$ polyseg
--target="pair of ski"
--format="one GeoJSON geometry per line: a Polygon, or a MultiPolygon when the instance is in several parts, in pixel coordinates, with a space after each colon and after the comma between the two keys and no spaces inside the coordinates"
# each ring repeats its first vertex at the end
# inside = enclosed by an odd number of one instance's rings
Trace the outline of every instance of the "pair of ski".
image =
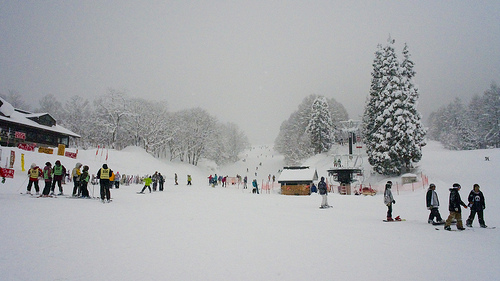
{"type": "Polygon", "coordinates": [[[55,195],[45,195],[41,194],[37,195],[35,194],[19,193],[22,195],[29,195],[31,199],[32,198],[57,198],[57,196],[55,195]]]}

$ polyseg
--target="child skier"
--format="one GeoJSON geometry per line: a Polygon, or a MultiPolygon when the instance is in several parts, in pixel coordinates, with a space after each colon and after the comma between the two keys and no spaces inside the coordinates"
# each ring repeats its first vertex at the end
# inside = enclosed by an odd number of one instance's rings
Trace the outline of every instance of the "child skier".
{"type": "Polygon", "coordinates": [[[389,180],[386,184],[384,194],[384,202],[387,207],[388,207],[387,216],[387,221],[394,221],[394,219],[392,217],[392,205],[395,204],[395,201],[393,197],[391,189],[392,185],[392,182],[390,181],[389,180]]]}
{"type": "Polygon", "coordinates": [[[453,219],[456,219],[457,223],[457,229],[460,230],[464,230],[461,213],[461,206],[463,206],[467,208],[466,204],[462,201],[460,196],[459,191],[461,187],[458,183],[454,183],[452,188],[450,188],[449,204],[449,208],[450,214],[447,220],[446,221],[444,228],[446,230],[451,230],[450,226],[453,219]]]}
{"type": "Polygon", "coordinates": [[[74,184],[74,186],[72,196],[74,197],[79,196],[81,195],[80,184],[80,177],[81,173],[80,169],[81,169],[82,165],[81,163],[77,163],[73,169],[72,172],[72,177],[74,184]]]}
{"type": "Polygon", "coordinates": [[[43,172],[34,162],[33,164],[32,162],[31,167],[28,171],[29,179],[26,195],[27,194],[31,195],[31,189],[33,184],[34,184],[36,192],[36,195],[39,195],[39,180],[38,178],[43,176],[43,172]]]}
{"type": "Polygon", "coordinates": [[[50,162],[46,162],[45,165],[46,165],[43,170],[44,179],[45,183],[45,186],[43,190],[42,195],[44,197],[48,197],[50,193],[52,181],[52,169],[51,164],[50,162]]]}
{"type": "Polygon", "coordinates": [[[485,201],[483,193],[480,191],[480,187],[477,183],[473,185],[473,189],[469,194],[468,199],[470,210],[471,210],[470,215],[466,221],[466,226],[471,227],[476,213],[478,214],[478,218],[480,225],[482,228],[486,228],[487,226],[485,225],[483,211],[485,208],[485,201]]]}
{"type": "Polygon", "coordinates": [[[152,182],[152,179],[150,175],[149,177],[145,178],[144,181],[145,184],[143,188],[143,189],[138,193],[143,194],[145,189],[148,188],[150,193],[151,193],[151,186],[150,186],[152,182]]]}
{"type": "Polygon", "coordinates": [[[426,204],[429,211],[430,209],[430,214],[428,219],[428,223],[431,224],[444,224],[445,222],[443,221],[441,216],[439,212],[439,201],[438,196],[435,190],[436,188],[435,184],[431,183],[427,192],[426,197],[426,204]],[[434,218],[436,218],[436,223],[434,223],[434,218]]]}
{"type": "Polygon", "coordinates": [[[90,198],[87,186],[88,186],[88,184],[90,177],[88,172],[89,168],[86,164],[84,167],[83,165],[83,170],[80,176],[80,185],[81,197],[84,198],[90,198]]]}

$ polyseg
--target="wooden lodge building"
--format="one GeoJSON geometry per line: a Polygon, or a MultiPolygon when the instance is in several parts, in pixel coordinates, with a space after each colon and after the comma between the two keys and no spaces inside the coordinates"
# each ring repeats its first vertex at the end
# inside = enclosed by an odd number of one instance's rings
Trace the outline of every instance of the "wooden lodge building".
{"type": "Polygon", "coordinates": [[[5,146],[18,146],[18,144],[35,144],[43,146],[57,147],[60,143],[68,147],[70,137],[75,138],[80,138],[79,135],[57,124],[55,119],[49,113],[31,113],[19,109],[15,109],[11,104],[0,98],[0,145],[5,146]]]}
{"type": "Polygon", "coordinates": [[[303,166],[299,166],[295,167],[285,167],[281,173],[278,181],[281,185],[281,195],[311,195],[311,186],[313,182],[318,180],[317,170],[309,167],[303,166]]]}

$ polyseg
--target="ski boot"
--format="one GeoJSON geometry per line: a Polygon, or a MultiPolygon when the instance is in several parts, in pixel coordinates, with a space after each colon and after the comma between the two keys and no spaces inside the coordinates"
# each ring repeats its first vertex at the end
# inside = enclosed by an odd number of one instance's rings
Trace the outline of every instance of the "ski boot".
{"type": "Polygon", "coordinates": [[[450,226],[446,226],[445,225],[444,230],[451,231],[451,227],[450,226]]]}
{"type": "Polygon", "coordinates": [[[393,221],[395,220],[391,217],[387,217],[387,221],[393,221]]]}
{"type": "Polygon", "coordinates": [[[484,224],[481,224],[480,227],[482,228],[486,228],[488,227],[484,224]]]}
{"type": "Polygon", "coordinates": [[[467,227],[471,227],[472,229],[473,225],[472,227],[472,222],[468,220],[466,220],[466,225],[467,227]]]}

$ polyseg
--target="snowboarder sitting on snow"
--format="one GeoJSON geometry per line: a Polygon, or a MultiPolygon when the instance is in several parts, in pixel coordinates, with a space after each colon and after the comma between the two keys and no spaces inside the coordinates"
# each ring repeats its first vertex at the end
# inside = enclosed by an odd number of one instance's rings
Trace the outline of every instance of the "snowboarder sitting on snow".
{"type": "Polygon", "coordinates": [[[36,192],[36,195],[39,195],[39,180],[38,178],[43,176],[43,171],[34,163],[32,163],[31,166],[32,167],[28,170],[29,180],[27,188],[27,193],[25,194],[30,194],[31,196],[31,188],[33,184],[34,184],[36,192]]]}
{"type": "Polygon", "coordinates": [[[456,225],[458,230],[462,230],[466,229],[463,226],[461,212],[461,205],[467,208],[466,204],[462,201],[460,196],[459,191],[461,187],[458,183],[454,183],[452,188],[448,189],[450,190],[449,203],[449,208],[450,214],[447,220],[446,221],[444,228],[446,230],[451,230],[450,226],[453,220],[456,219],[457,223],[456,225]]]}
{"type": "Polygon", "coordinates": [[[470,215],[466,221],[466,226],[471,227],[476,213],[478,214],[478,218],[480,225],[482,228],[486,228],[487,226],[485,225],[483,211],[485,208],[485,201],[483,193],[480,191],[480,187],[477,183],[473,185],[473,189],[469,194],[468,199],[470,210],[471,210],[470,215]]]}
{"type": "Polygon", "coordinates": [[[438,196],[435,190],[436,188],[435,184],[431,183],[427,192],[426,197],[426,204],[429,211],[430,209],[430,214],[428,219],[428,223],[430,224],[434,223],[434,218],[436,218],[436,223],[439,224],[444,224],[445,222],[443,221],[441,216],[439,212],[439,203],[438,196]]]}
{"type": "Polygon", "coordinates": [[[387,216],[387,221],[394,221],[394,219],[392,217],[392,205],[395,204],[395,201],[393,197],[391,189],[392,185],[392,182],[390,181],[389,180],[386,184],[384,194],[384,202],[387,207],[388,207],[387,216]]]}
{"type": "Polygon", "coordinates": [[[318,184],[318,189],[319,193],[322,197],[322,202],[320,208],[326,208],[330,207],[328,204],[327,199],[327,195],[328,195],[327,191],[327,187],[324,176],[323,178],[322,176],[321,179],[319,183],[318,184]]]}
{"type": "Polygon", "coordinates": [[[150,186],[152,182],[152,179],[150,175],[149,177],[145,178],[144,181],[145,184],[143,188],[139,193],[143,194],[146,188],[148,188],[150,193],[151,193],[151,186],[150,186]]]}

